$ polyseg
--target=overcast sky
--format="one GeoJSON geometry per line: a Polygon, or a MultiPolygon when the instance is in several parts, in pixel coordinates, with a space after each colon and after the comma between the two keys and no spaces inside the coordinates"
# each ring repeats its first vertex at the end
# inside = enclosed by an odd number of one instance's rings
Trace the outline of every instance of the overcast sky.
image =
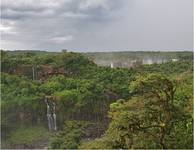
{"type": "Polygon", "coordinates": [[[0,28],[1,32],[1,48],[13,50],[16,49],[25,49],[57,51],[64,49],[79,51],[125,51],[148,50],[193,50],[193,7],[192,0],[1,0],[1,24],[0,28]]]}

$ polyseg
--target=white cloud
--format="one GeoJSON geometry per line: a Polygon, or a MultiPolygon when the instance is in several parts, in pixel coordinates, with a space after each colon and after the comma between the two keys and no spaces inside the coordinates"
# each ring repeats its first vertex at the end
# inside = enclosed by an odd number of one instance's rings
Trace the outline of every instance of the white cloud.
{"type": "Polygon", "coordinates": [[[5,26],[1,24],[0,27],[0,31],[3,32],[7,32],[11,30],[11,27],[5,26]]]}
{"type": "Polygon", "coordinates": [[[59,1],[53,0],[2,0],[1,5],[3,7],[7,7],[16,9],[18,8],[22,9],[20,8],[23,7],[23,9],[32,8],[36,9],[37,8],[51,8],[58,7],[65,3],[69,2],[71,0],[57,0],[59,1]]]}
{"type": "Polygon", "coordinates": [[[153,49],[191,49],[193,41],[192,38],[192,20],[193,16],[192,7],[192,0],[170,0],[120,0],[1,0],[1,14],[2,24],[0,28],[4,42],[3,47],[11,49],[18,49],[22,48],[29,49],[44,49],[57,50],[63,47],[68,49],[87,50],[120,50],[124,50],[153,49]],[[75,36],[77,40],[73,40],[75,36]]]}
{"type": "Polygon", "coordinates": [[[87,17],[91,16],[86,14],[80,13],[66,12],[61,15],[62,17],[75,18],[89,18],[87,17]]]}
{"type": "Polygon", "coordinates": [[[92,9],[101,8],[108,10],[109,8],[109,0],[84,0],[82,1],[81,2],[79,8],[82,10],[92,9]]]}
{"type": "Polygon", "coordinates": [[[14,29],[14,28],[10,26],[6,26],[2,24],[0,24],[0,31],[2,35],[2,39],[3,37],[3,35],[8,34],[17,34],[16,30],[15,32],[14,29]]]}
{"type": "Polygon", "coordinates": [[[60,44],[66,42],[74,40],[74,37],[72,35],[68,35],[66,36],[54,37],[50,39],[52,42],[60,44]]]}

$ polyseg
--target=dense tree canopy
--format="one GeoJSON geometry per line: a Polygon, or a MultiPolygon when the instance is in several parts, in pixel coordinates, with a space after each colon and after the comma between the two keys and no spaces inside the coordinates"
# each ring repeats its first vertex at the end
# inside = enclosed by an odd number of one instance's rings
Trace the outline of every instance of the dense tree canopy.
{"type": "MultiPolygon", "coordinates": [[[[81,148],[111,148],[115,149],[121,148],[125,149],[132,148],[138,148],[136,149],[145,148],[151,149],[156,148],[192,148],[192,114],[185,110],[183,106],[178,104],[175,97],[181,93],[176,93],[177,87],[176,83],[168,79],[166,76],[158,74],[150,74],[146,76],[137,76],[135,81],[130,84],[129,90],[133,95],[133,97],[127,101],[121,99],[116,102],[111,104],[110,109],[109,115],[111,122],[107,131],[104,137],[93,142],[85,143],[82,144],[81,148]],[[187,136],[187,140],[182,139],[181,144],[176,140],[181,138],[187,136]]],[[[189,102],[189,97],[184,100],[189,102]]]]}
{"type": "Polygon", "coordinates": [[[139,67],[130,69],[122,68],[113,68],[97,66],[95,63],[82,54],[65,52],[61,53],[48,53],[44,52],[40,53],[26,52],[16,53],[1,51],[1,126],[2,148],[32,148],[36,138],[42,134],[43,142],[46,148],[49,144],[51,148],[115,148],[117,149],[124,148],[192,148],[192,119],[193,85],[192,62],[187,53],[180,54],[176,54],[180,60],[175,62],[169,62],[162,64],[143,65],[139,67]],[[58,132],[48,134],[48,104],[45,102],[49,102],[50,106],[57,106],[51,109],[55,111],[58,132]],[[33,132],[37,129],[38,132],[33,132]]]}

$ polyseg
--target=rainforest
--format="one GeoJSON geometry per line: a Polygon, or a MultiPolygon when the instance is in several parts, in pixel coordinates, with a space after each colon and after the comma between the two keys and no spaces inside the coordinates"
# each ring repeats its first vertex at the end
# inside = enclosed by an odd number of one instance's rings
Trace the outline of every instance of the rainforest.
{"type": "Polygon", "coordinates": [[[59,52],[33,51],[5,51],[1,50],[1,148],[4,149],[193,149],[193,52],[137,52],[79,53],[63,51],[59,52]]]}

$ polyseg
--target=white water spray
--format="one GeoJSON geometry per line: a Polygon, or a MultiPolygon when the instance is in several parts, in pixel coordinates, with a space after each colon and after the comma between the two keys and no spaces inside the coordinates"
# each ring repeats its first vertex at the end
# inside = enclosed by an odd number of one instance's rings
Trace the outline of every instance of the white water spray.
{"type": "Polygon", "coordinates": [[[49,101],[45,96],[45,102],[47,106],[47,118],[49,131],[57,131],[56,116],[56,112],[55,111],[56,107],[54,102],[49,102],[49,101]]]}
{"type": "Polygon", "coordinates": [[[57,131],[56,118],[55,105],[54,101],[53,103],[53,117],[54,121],[53,119],[54,125],[53,123],[54,127],[54,130],[57,131]]]}

